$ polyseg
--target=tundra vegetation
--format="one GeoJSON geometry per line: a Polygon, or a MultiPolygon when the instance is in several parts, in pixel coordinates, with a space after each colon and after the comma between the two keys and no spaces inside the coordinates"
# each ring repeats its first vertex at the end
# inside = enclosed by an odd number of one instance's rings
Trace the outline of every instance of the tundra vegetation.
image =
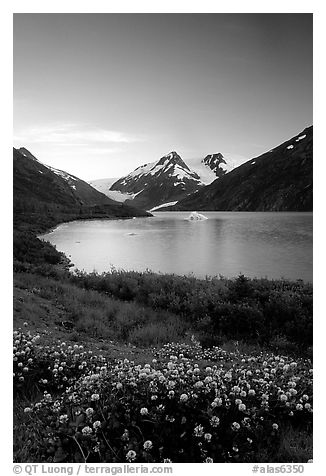
{"type": "Polygon", "coordinates": [[[16,232],[14,242],[14,323],[13,344],[14,386],[14,461],[22,462],[306,462],[312,458],[312,285],[301,281],[250,279],[242,275],[232,279],[214,277],[201,280],[194,277],[112,270],[103,274],[70,272],[68,260],[52,246],[37,239],[33,231],[27,229],[16,232]]]}

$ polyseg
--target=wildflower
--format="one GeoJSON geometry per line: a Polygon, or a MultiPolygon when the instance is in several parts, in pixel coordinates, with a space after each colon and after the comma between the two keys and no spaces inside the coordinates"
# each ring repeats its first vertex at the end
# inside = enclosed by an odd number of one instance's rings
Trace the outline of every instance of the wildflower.
{"type": "Polygon", "coordinates": [[[224,377],[225,377],[225,379],[230,381],[231,379],[232,381],[232,373],[228,372],[227,372],[224,377]]]}
{"type": "Polygon", "coordinates": [[[238,453],[237,452],[239,451],[238,447],[234,446],[232,447],[234,448],[232,448],[234,452],[238,453]]]}
{"type": "Polygon", "coordinates": [[[313,459],[310,459],[306,462],[309,463],[313,463],[313,459]]]}
{"type": "Polygon", "coordinates": [[[144,416],[148,415],[148,409],[146,407],[142,407],[144,408],[141,408],[140,413],[143,417],[144,416]]]}
{"type": "Polygon", "coordinates": [[[194,434],[196,437],[200,437],[203,436],[203,431],[204,429],[202,425],[197,425],[194,429],[194,434]]]}
{"type": "Polygon", "coordinates": [[[303,405],[301,404],[297,404],[296,406],[296,410],[300,411],[303,410],[303,405]]]}
{"type": "Polygon", "coordinates": [[[280,396],[280,400],[284,402],[288,401],[287,400],[287,396],[285,394],[281,394],[280,396]]]}
{"type": "Polygon", "coordinates": [[[99,394],[92,394],[91,397],[91,401],[95,401],[99,400],[100,396],[99,398],[99,394]]]}
{"type": "Polygon", "coordinates": [[[129,431],[126,429],[125,428],[123,435],[121,436],[121,440],[124,441],[128,441],[129,439],[129,431]]]}
{"type": "Polygon", "coordinates": [[[127,454],[126,455],[126,460],[130,462],[135,460],[136,458],[136,452],[133,450],[129,450],[127,454]]]}
{"type": "Polygon", "coordinates": [[[60,423],[66,423],[68,420],[68,415],[64,414],[66,415],[61,415],[59,418],[60,423]]]}
{"type": "Polygon", "coordinates": [[[146,451],[150,451],[148,450],[152,449],[153,445],[151,441],[149,440],[148,440],[144,442],[143,446],[146,451]]]}
{"type": "Polygon", "coordinates": [[[305,403],[304,407],[305,409],[310,410],[311,409],[311,405],[309,403],[305,403]]]}
{"type": "Polygon", "coordinates": [[[186,402],[188,399],[188,395],[186,394],[182,394],[180,397],[180,401],[182,402],[186,402]]]}
{"type": "Polygon", "coordinates": [[[212,458],[211,457],[207,457],[204,462],[207,463],[213,463],[214,462],[212,458]]]}
{"type": "Polygon", "coordinates": [[[204,435],[204,439],[208,442],[210,442],[212,438],[212,435],[209,433],[205,433],[204,435]]]}
{"type": "Polygon", "coordinates": [[[116,384],[116,388],[119,390],[124,386],[119,382],[116,384]]]}
{"type": "Polygon", "coordinates": [[[222,405],[222,399],[220,398],[215,398],[211,404],[211,405],[213,408],[218,407],[222,405]]]}
{"type": "Polygon", "coordinates": [[[83,427],[82,432],[84,436],[88,436],[92,434],[92,429],[88,426],[84,427],[84,429],[83,427]]]}
{"type": "Polygon", "coordinates": [[[273,430],[278,430],[279,427],[277,423],[273,423],[272,426],[273,430]]]}
{"type": "Polygon", "coordinates": [[[101,426],[101,422],[97,420],[97,422],[96,420],[93,424],[93,428],[95,429],[95,431],[99,429],[101,426]]]}
{"type": "Polygon", "coordinates": [[[24,410],[24,413],[28,413],[32,412],[32,409],[30,407],[26,407],[24,410]]]}
{"type": "Polygon", "coordinates": [[[86,409],[85,412],[87,416],[87,417],[91,417],[92,416],[94,412],[93,408],[90,407],[86,409]]]}
{"type": "Polygon", "coordinates": [[[210,423],[212,427],[217,427],[220,423],[220,419],[218,417],[214,416],[210,419],[210,423]]]}
{"type": "Polygon", "coordinates": [[[250,389],[248,392],[249,397],[250,396],[254,396],[255,394],[255,390],[254,389],[250,389]]]}
{"type": "Polygon", "coordinates": [[[239,411],[245,411],[246,409],[246,405],[242,403],[238,406],[239,411]]]}
{"type": "Polygon", "coordinates": [[[236,422],[233,422],[231,426],[232,430],[234,431],[238,431],[240,428],[240,424],[236,422]]]}
{"type": "Polygon", "coordinates": [[[172,460],[168,458],[165,458],[163,461],[163,463],[172,463],[172,460]]]}

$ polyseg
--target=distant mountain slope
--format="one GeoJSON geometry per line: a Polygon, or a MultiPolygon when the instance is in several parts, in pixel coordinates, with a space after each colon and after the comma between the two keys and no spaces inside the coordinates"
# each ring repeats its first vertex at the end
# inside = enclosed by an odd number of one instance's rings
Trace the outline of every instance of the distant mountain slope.
{"type": "Polygon", "coordinates": [[[146,215],[146,213],[116,202],[96,190],[87,183],[72,175],[45,165],[38,160],[25,148],[13,150],[13,174],[14,196],[14,223],[39,221],[42,217],[57,216],[91,216],[104,215],[110,217],[120,217],[146,215]]]}
{"type": "Polygon", "coordinates": [[[296,136],[258,157],[250,160],[197,192],[180,201],[175,206],[164,208],[171,210],[226,210],[249,211],[311,211],[313,206],[313,127],[310,126],[296,136]]]}
{"type": "Polygon", "coordinates": [[[190,161],[191,165],[185,163],[178,153],[173,151],[154,162],[148,163],[137,168],[128,175],[117,180],[112,184],[111,179],[101,179],[90,182],[96,189],[104,192],[108,197],[131,204],[138,207],[149,209],[162,206],[164,204],[175,202],[185,197],[225,174],[229,167],[221,153],[208,155],[203,159],[193,159],[190,161]]]}
{"type": "MultiPolygon", "coordinates": [[[[177,153],[173,151],[162,158],[158,161],[139,167],[128,175],[120,179],[112,185],[111,190],[134,195],[131,203],[142,208],[150,209],[163,203],[179,200],[188,194],[193,192],[198,189],[201,185],[199,176],[194,171],[193,173],[177,153]]],[[[130,203],[129,199],[126,203],[130,203]]]]}

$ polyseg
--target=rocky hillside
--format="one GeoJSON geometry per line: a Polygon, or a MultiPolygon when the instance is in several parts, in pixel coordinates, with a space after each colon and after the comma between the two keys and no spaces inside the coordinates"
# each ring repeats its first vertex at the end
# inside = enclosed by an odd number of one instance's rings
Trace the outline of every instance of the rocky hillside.
{"type": "Polygon", "coordinates": [[[175,206],[164,209],[183,210],[223,210],[246,211],[311,211],[313,206],[313,127],[311,126],[280,145],[258,157],[252,159],[243,164],[209,185],[180,201],[175,206]]]}
{"type": "Polygon", "coordinates": [[[18,225],[25,222],[29,224],[53,217],[54,221],[70,217],[96,216],[101,215],[111,217],[122,217],[146,215],[146,213],[116,202],[96,190],[87,183],[72,175],[60,170],[55,169],[42,163],[25,148],[13,150],[14,224],[18,225]]]}

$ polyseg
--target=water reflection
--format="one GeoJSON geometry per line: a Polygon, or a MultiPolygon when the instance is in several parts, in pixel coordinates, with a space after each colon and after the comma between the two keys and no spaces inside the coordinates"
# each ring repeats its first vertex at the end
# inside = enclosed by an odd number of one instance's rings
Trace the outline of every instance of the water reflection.
{"type": "Polygon", "coordinates": [[[312,281],[312,213],[269,213],[227,212],[205,212],[208,220],[193,222],[185,220],[189,213],[172,212],[164,213],[157,213],[154,218],[143,218],[131,220],[114,220],[78,221],[62,225],[43,237],[56,245],[58,249],[69,255],[77,267],[89,271],[108,271],[112,265],[117,268],[142,270],[149,269],[156,271],[183,274],[193,273],[198,276],[214,275],[235,276],[241,272],[252,277],[259,277],[301,279],[312,281]]]}

